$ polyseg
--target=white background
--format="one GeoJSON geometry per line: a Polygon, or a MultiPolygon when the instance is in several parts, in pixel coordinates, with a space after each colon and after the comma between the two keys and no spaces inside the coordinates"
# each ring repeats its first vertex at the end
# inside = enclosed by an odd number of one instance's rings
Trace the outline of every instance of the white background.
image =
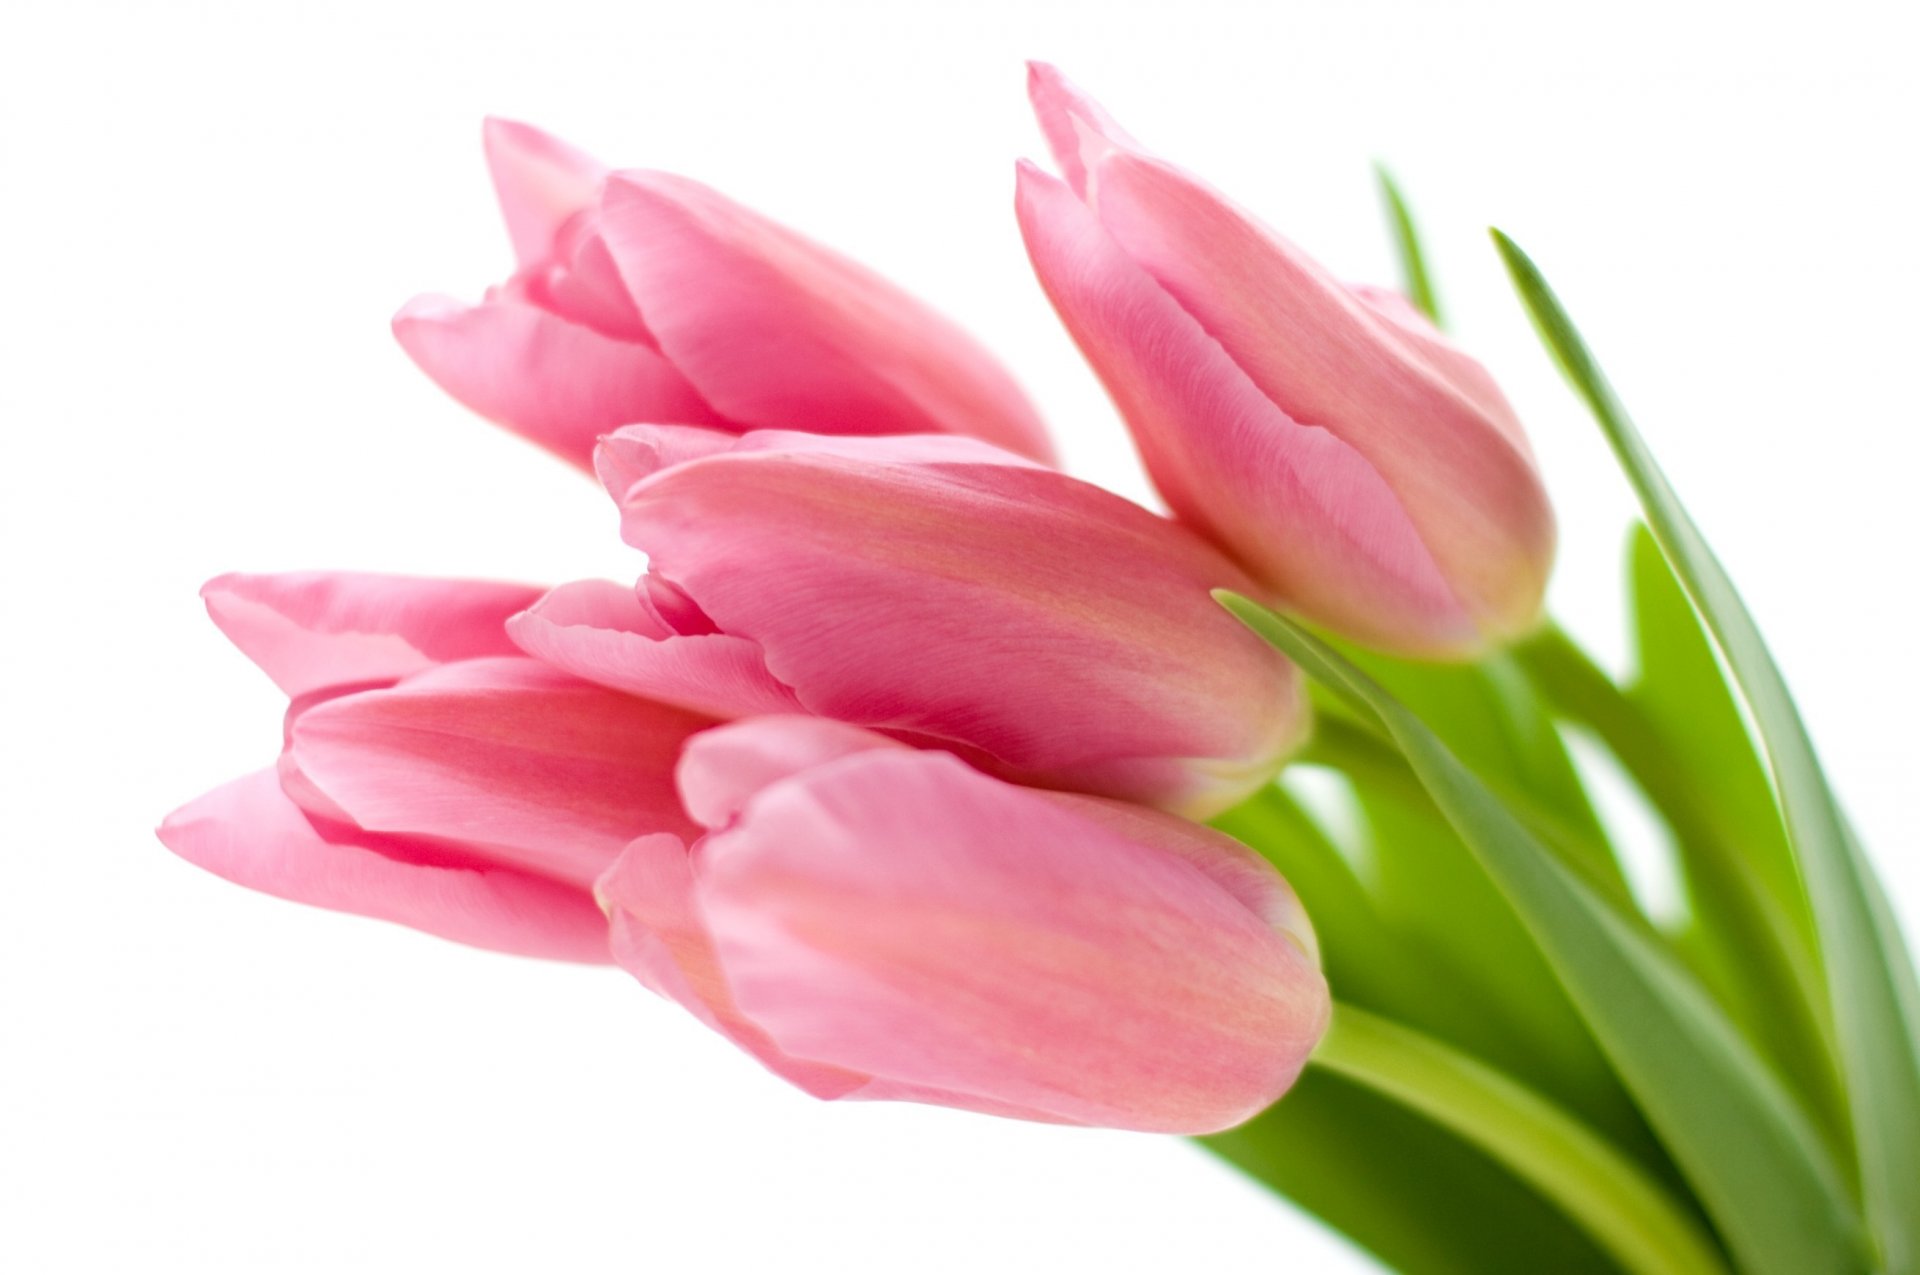
{"type": "Polygon", "coordinates": [[[477,144],[487,111],[535,120],[617,163],[684,170],[860,256],[969,323],[1026,379],[1081,473],[1141,494],[1122,435],[1029,276],[1010,211],[1012,159],[1041,150],[1022,100],[1022,58],[1057,60],[1144,140],[1227,188],[1352,279],[1392,278],[1367,161],[1390,160],[1422,211],[1453,317],[1528,417],[1565,521],[1556,609],[1604,651],[1618,654],[1615,566],[1628,502],[1595,433],[1554,378],[1505,289],[1481,228],[1495,220],[1525,243],[1559,286],[1764,621],[1910,925],[1920,929],[1913,815],[1916,492],[1914,147],[1919,51],[1911,5],[1202,4],[408,4],[8,3],[0,15],[0,450],[0,767],[6,830],[0,897],[0,1267],[19,1272],[1020,1271],[1359,1272],[1366,1264],[1184,1143],[899,1108],[813,1105],[619,974],[514,961],[245,893],[169,857],[149,831],[167,809],[274,755],[280,699],[204,619],[194,590],[215,572],[327,566],[551,579],[635,572],[597,489],[440,397],[388,339],[387,315],[417,290],[473,295],[508,267],[477,144]]]}

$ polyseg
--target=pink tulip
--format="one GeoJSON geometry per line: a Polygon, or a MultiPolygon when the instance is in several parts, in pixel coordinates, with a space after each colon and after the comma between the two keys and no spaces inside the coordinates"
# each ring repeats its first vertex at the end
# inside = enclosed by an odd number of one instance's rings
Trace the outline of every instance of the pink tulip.
{"type": "Polygon", "coordinates": [[[508,626],[527,653],[600,684],[723,717],[804,710],[959,754],[985,770],[1018,781],[1144,801],[1200,816],[1219,811],[1268,780],[1303,733],[1307,714],[1296,671],[1213,602],[1211,588],[1253,589],[1245,575],[1197,536],[1110,493],[971,439],[923,435],[868,439],[763,431],[740,437],[694,427],[632,426],[607,437],[599,453],[600,474],[622,510],[624,538],[649,554],[649,573],[636,591],[596,581],[563,586],[508,626]]]}
{"type": "Polygon", "coordinates": [[[679,767],[683,800],[712,830],[690,850],[669,834],[638,839],[600,885],[620,962],[651,988],[677,1001],[784,1077],[819,1097],[912,1100],[1043,1121],[1192,1134],[1226,1129],[1258,1112],[1289,1088],[1325,1027],[1330,1007],[1308,923],[1287,885],[1261,859],[1227,837],[1167,815],[1101,799],[1024,789],[977,773],[951,755],[910,749],[837,723],[788,716],[735,723],[694,738],[679,767]]]}
{"type": "Polygon", "coordinates": [[[591,886],[633,838],[657,831],[686,836],[696,830],[675,798],[670,774],[682,742],[709,721],[689,712],[611,692],[528,660],[505,638],[504,620],[540,597],[540,589],[479,582],[317,573],[221,577],[202,590],[210,612],[229,637],[292,697],[280,763],[217,789],[167,817],[159,836],[178,855],[227,879],[280,897],[397,922],[458,941],[520,954],[581,961],[609,961],[605,921],[592,899],[591,886]]]}
{"type": "Polygon", "coordinates": [[[1065,183],[1023,164],[1018,183],[1018,215],[1036,272],[1060,315],[1121,409],[1160,493],[1179,517],[1227,549],[1296,611],[1362,641],[1407,654],[1460,656],[1527,631],[1537,620],[1555,542],[1551,510],[1521,425],[1488,375],[1397,296],[1344,286],[1300,251],[1192,176],[1149,154],[1052,67],[1033,66],[1031,96],[1065,183]]]}
{"type": "Polygon", "coordinates": [[[475,307],[437,296],[412,301],[393,320],[397,338],[422,369],[461,403],[585,468],[600,433],[634,422],[701,424],[741,431],[766,426],[843,434],[949,433],[978,436],[1044,461],[1052,450],[1031,406],[998,362],[953,323],[859,265],[683,177],[641,169],[615,173],[569,145],[523,124],[489,119],[484,133],[488,160],[518,262],[518,272],[475,307]]]}

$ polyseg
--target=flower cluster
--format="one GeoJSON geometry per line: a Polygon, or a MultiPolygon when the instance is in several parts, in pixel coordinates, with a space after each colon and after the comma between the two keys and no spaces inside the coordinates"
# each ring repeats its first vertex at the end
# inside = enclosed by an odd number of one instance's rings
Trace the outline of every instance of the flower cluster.
{"type": "Polygon", "coordinates": [[[203,593],[215,622],[290,698],[279,762],[176,811],[160,835],[181,856],[248,887],[512,953],[618,964],[793,1083],[818,1096],[910,1099],[1038,1120],[1193,1133],[1236,1125],[1288,1088],[1324,1030],[1330,1006],[1311,927],[1289,887],[1259,855],[1202,823],[1265,786],[1308,731],[1299,672],[1212,599],[1227,588],[1381,649],[1421,656],[1470,656],[1534,623],[1552,553],[1552,518],[1523,434],[1492,380],[1397,295],[1346,286],[1193,176],[1150,155],[1055,71],[1034,68],[1032,98],[1063,178],[1020,168],[1017,213],[1039,282],[1120,409],[1171,518],[1059,472],[1037,414],[995,360],[945,318],[860,266],[682,176],[606,167],[531,127],[490,121],[485,146],[519,267],[478,305],[424,297],[395,317],[394,332],[418,365],[464,405],[599,476],[648,567],[639,582],[574,581],[554,588],[336,573],[219,577],[203,593]]]}

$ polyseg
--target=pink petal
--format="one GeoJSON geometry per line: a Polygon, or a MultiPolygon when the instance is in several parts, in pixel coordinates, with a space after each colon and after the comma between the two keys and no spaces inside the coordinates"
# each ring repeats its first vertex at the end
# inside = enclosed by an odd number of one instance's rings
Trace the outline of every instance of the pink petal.
{"type": "MultiPolygon", "coordinates": [[[[854,1096],[920,1097],[1068,1122],[1152,1131],[1199,1133],[1230,1127],[1259,1111],[1291,1085],[1326,1024],[1329,997],[1318,970],[1298,946],[1188,857],[1124,836],[1077,812],[1070,799],[1024,791],[990,779],[939,753],[862,752],[762,791],[732,829],[708,837],[694,886],[737,1006],[782,1052],[873,1075],[877,1082],[854,1096]]],[[[1224,841],[1218,834],[1188,824],[1192,839],[1224,841]]],[[[1250,855],[1223,844],[1208,853],[1250,855]]],[[[1268,871],[1269,893],[1286,890],[1268,871]]]]}
{"type": "Polygon", "coordinates": [[[1523,427],[1499,387],[1485,367],[1449,341],[1413,303],[1397,290],[1364,284],[1348,284],[1348,291],[1389,328],[1409,349],[1448,381],[1480,410],[1489,425],[1501,431],[1515,447],[1531,458],[1532,447],[1523,427]]]}
{"type": "Polygon", "coordinates": [[[1031,406],[997,361],[952,323],[857,263],[824,248],[686,178],[636,169],[610,177],[602,202],[602,234],[645,321],[669,358],[725,418],[747,427],[776,427],[838,434],[953,433],[981,437],[1035,458],[1050,458],[1051,447],[1031,406]]]}
{"type": "Polygon", "coordinates": [[[1055,67],[1043,62],[1029,61],[1028,95],[1056,163],[1072,189],[1084,198],[1087,192],[1087,169],[1082,159],[1083,137],[1090,130],[1114,145],[1133,147],[1138,145],[1098,103],[1082,91],[1055,67]]]}
{"type": "Polygon", "coordinates": [[[551,257],[564,224],[593,203],[607,168],[578,149],[528,124],[490,117],[484,123],[483,141],[491,174],[516,256],[523,266],[551,257]]]}
{"type": "Polygon", "coordinates": [[[691,863],[686,846],[676,837],[658,834],[636,840],[602,878],[595,889],[611,925],[611,946],[617,962],[652,991],[683,1006],[777,1074],[818,1098],[843,1097],[868,1082],[864,1075],[789,1057],[736,1008],[693,897],[691,863]]]}
{"type": "Polygon", "coordinates": [[[1353,630],[1422,628],[1442,642],[1471,638],[1464,616],[1399,502],[1365,460],[1325,430],[1297,424],[1271,405],[1190,318],[1122,254],[1080,205],[1050,177],[1022,168],[1020,214],[1037,270],[1066,321],[1128,417],[1159,488],[1181,515],[1239,553],[1292,602],[1353,630]]]}
{"type": "Polygon", "coordinates": [[[1278,409],[1297,421],[1320,426],[1365,457],[1413,519],[1422,540],[1483,633],[1508,637],[1534,622],[1552,553],[1553,523],[1548,500],[1511,410],[1484,375],[1463,378],[1464,355],[1436,356],[1437,335],[1409,336],[1407,324],[1388,321],[1295,248],[1202,184],[1168,164],[1123,149],[1102,155],[1090,181],[1091,205],[1121,251],[1162,286],[1278,409]]]}
{"type": "Polygon", "coordinates": [[[633,838],[661,831],[690,837],[695,831],[674,796],[670,774],[682,743],[709,720],[684,711],[609,691],[523,658],[467,661],[427,672],[388,690],[345,696],[308,709],[293,722],[290,753],[299,770],[361,827],[372,831],[440,838],[482,848],[504,863],[587,887],[633,838]]]}
{"type": "Polygon", "coordinates": [[[662,626],[671,634],[689,637],[719,634],[718,628],[686,592],[656,572],[649,571],[634,589],[634,599],[646,612],[652,624],[662,626]]]}
{"type": "Polygon", "coordinates": [[[632,426],[605,440],[599,466],[623,509],[623,532],[726,633],[757,642],[769,671],[813,713],[956,751],[1008,777],[1207,812],[1223,808],[1269,777],[1304,727],[1295,673],[1216,605],[1208,590],[1256,586],[1193,534],[1096,487],[964,440],[821,437],[755,432],[727,452],[656,470],[648,467],[683,432],[632,426]]]}
{"type": "Polygon", "coordinates": [[[1247,853],[1244,846],[1228,837],[1198,833],[1192,822],[1135,804],[1074,794],[1041,794],[1082,818],[1121,838],[1182,859],[1207,876],[1218,887],[1270,927],[1284,935],[1319,965],[1318,937],[1300,900],[1264,859],[1247,853]]]}
{"type": "Polygon", "coordinates": [[[443,297],[418,297],[393,318],[394,335],[422,370],[461,404],[589,471],[596,438],[619,425],[642,420],[717,425],[721,420],[668,361],[644,344],[616,339],[531,305],[501,300],[470,307],[443,297]]]}
{"type": "Polygon", "coordinates": [[[516,652],[504,629],[507,618],[539,599],[538,587],[491,582],[339,572],[298,572],[266,575],[227,574],[210,581],[200,590],[211,617],[224,633],[292,699],[331,688],[392,681],[444,662],[516,652]]]}
{"type": "Polygon", "coordinates": [[[582,581],[560,586],[507,624],[509,634],[524,652],[549,665],[610,688],[718,717],[801,711],[797,699],[767,672],[758,646],[748,639],[723,635],[681,636],[664,627],[628,587],[603,581],[582,581]]]}
{"type": "Polygon", "coordinates": [[[583,962],[610,963],[606,921],[585,891],[503,867],[418,862],[354,841],[350,834],[322,835],[282,792],[271,768],[224,785],[170,815],[158,831],[162,841],[180,857],[237,884],[297,902],[390,921],[462,943],[522,955],[583,962]]]}
{"type": "Polygon", "coordinates": [[[1180,517],[1232,551],[1291,605],[1364,641],[1416,635],[1437,651],[1474,642],[1476,632],[1393,489],[1361,454],[1330,431],[1299,423],[1275,406],[1175,300],[1125,254],[1076,197],[1058,181],[1024,164],[1019,175],[1018,215],[1036,271],[1059,314],[1127,419],[1158,490],[1180,517]]]}
{"type": "Polygon", "coordinates": [[[900,749],[900,743],[854,726],[822,718],[803,716],[768,716],[717,727],[693,737],[683,750],[675,776],[683,805],[695,820],[711,830],[727,826],[754,796],[769,785],[840,758],[867,751],[900,749]]]}
{"type": "Polygon", "coordinates": [[[599,232],[597,207],[582,212],[561,229],[550,259],[525,266],[508,281],[486,294],[489,301],[527,303],[618,341],[641,344],[658,354],[658,347],[634,305],[599,232]]]}

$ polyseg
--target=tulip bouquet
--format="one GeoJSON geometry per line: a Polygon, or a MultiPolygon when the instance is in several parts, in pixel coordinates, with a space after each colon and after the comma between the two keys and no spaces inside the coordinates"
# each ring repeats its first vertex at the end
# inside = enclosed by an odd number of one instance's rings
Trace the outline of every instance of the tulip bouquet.
{"type": "Polygon", "coordinates": [[[1055,70],[1036,66],[1030,91],[1059,175],[1021,166],[1016,211],[1038,281],[1125,420],[1168,516],[1061,473],[1037,415],[997,362],[950,322],[862,267],[682,176],[607,167],[529,126],[491,121],[485,147],[519,266],[477,305],[427,297],[402,309],[393,330],[418,365],[463,404],[599,478],[647,569],[638,581],[526,585],[337,573],[218,577],[203,590],[213,620],[289,697],[279,761],[177,810],[159,834],[176,854],[244,886],[513,954],[617,965],[810,1095],[936,1103],[1005,1117],[1190,1135],[1402,1271],[1833,1275],[1920,1271],[1920,990],[1896,923],[1755,625],[1532,262],[1497,234],[1497,248],[1548,347],[1607,435],[1645,509],[1629,555],[1636,669],[1616,679],[1540,614],[1556,532],[1526,435],[1489,374],[1443,334],[1409,216],[1388,183],[1407,292],[1346,285],[1206,184],[1147,151],[1055,70]],[[1568,746],[1576,733],[1610,752],[1664,822],[1687,904],[1678,921],[1642,908],[1568,746]],[[1298,779],[1336,775],[1355,817],[1335,819],[1298,779]]]}

